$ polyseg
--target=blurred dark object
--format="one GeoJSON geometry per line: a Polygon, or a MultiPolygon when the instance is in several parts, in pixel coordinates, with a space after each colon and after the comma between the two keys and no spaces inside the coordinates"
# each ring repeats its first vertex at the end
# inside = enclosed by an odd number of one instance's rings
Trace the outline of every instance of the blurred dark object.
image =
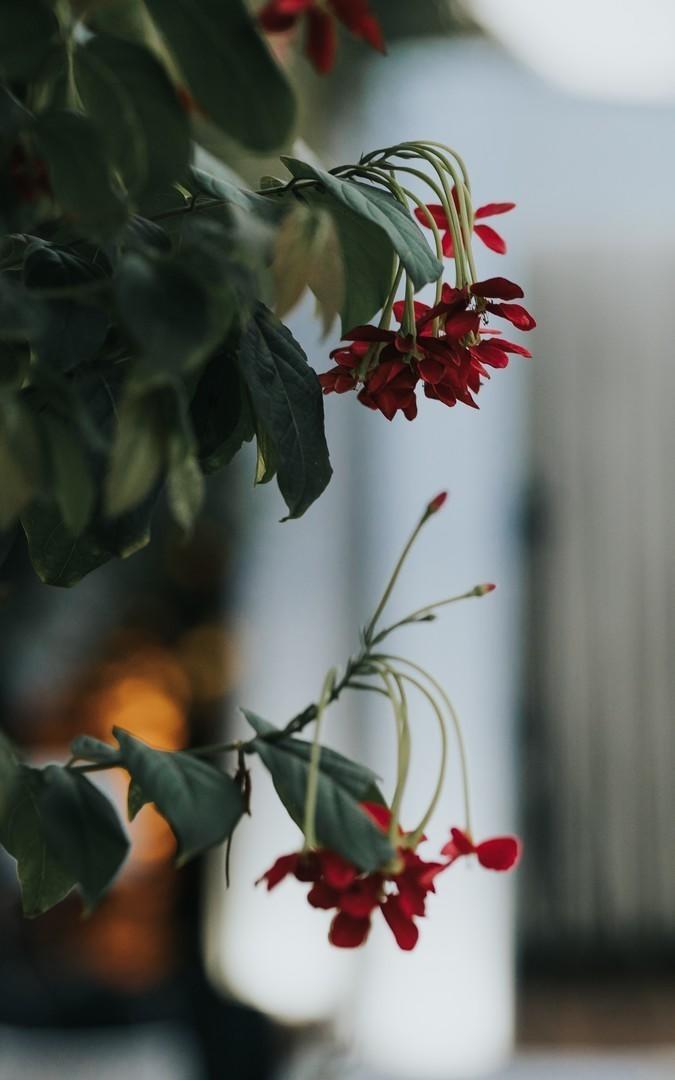
{"type": "MultiPolygon", "coordinates": [[[[157,540],[131,560],[106,564],[71,591],[46,587],[36,580],[22,541],[14,542],[0,571],[0,632],[4,644],[0,667],[0,712],[5,730],[33,764],[68,758],[68,743],[81,731],[109,740],[114,723],[167,750],[218,738],[234,674],[234,645],[228,619],[232,602],[231,555],[236,535],[232,481],[226,478],[213,482],[207,506],[190,539],[183,539],[162,516],[155,524],[157,540]]],[[[77,1032],[128,1025],[169,1024],[184,1035],[200,1059],[194,1075],[210,1080],[222,1077],[224,1068],[239,1080],[260,1080],[271,1072],[275,1055],[272,1026],[259,1014],[223,999],[210,985],[203,970],[200,937],[202,875],[199,861],[175,870],[173,835],[153,807],[145,807],[129,827],[133,842],[128,861],[108,895],[90,918],[82,919],[80,900],[74,895],[37,920],[27,921],[21,915],[13,862],[7,856],[0,865],[0,1023],[14,1028],[77,1032]]],[[[115,770],[102,780],[124,818],[127,781],[115,770]]]]}
{"type": "Polygon", "coordinates": [[[468,14],[460,0],[380,0],[371,0],[370,6],[381,22],[386,40],[391,41],[401,38],[408,38],[440,34],[475,33],[481,32],[477,25],[468,14]]]}

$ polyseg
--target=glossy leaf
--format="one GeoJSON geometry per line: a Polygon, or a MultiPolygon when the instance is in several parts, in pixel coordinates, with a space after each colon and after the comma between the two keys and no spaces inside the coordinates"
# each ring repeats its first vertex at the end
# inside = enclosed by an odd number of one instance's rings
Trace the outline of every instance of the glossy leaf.
{"type": "MultiPolygon", "coordinates": [[[[184,752],[172,752],[155,749],[121,729],[115,728],[114,733],[119,743],[125,765],[131,775],[133,783],[140,789],[144,803],[152,802],[169,823],[176,837],[178,846],[178,863],[182,864],[192,857],[220,843],[232,833],[243,812],[243,799],[240,790],[231,777],[209,764],[184,752]]],[[[134,795],[134,806],[138,806],[139,794],[134,795]]]]}
{"type": "MultiPolygon", "coordinates": [[[[334,752],[327,752],[325,760],[322,750],[316,811],[315,832],[320,844],[340,854],[364,871],[374,871],[389,861],[394,854],[386,836],[359,806],[365,794],[372,793],[374,781],[372,774],[334,752]]],[[[303,823],[309,766],[309,745],[297,740],[266,741],[257,737],[252,745],[271,775],[276,791],[293,820],[301,827],[303,823]]],[[[258,735],[268,735],[273,727],[250,711],[242,710],[258,735]]]]}
{"type": "Polygon", "coordinates": [[[119,749],[99,739],[89,735],[84,734],[76,737],[70,744],[70,750],[73,757],[88,762],[98,764],[108,764],[113,765],[120,762],[121,757],[119,749]]]}
{"type": "Polygon", "coordinates": [[[249,149],[257,151],[270,151],[281,145],[289,135],[294,122],[295,110],[293,95],[289,85],[258,32],[244,0],[147,0],[146,5],[174,55],[197,104],[221,130],[249,149]]]}
{"type": "Polygon", "coordinates": [[[287,506],[289,519],[301,516],[327,486],[332,473],[325,439],[322,396],[316,374],[309,366],[304,352],[288,330],[264,306],[260,305],[243,334],[237,358],[240,374],[249,392],[255,417],[274,449],[278,464],[278,484],[287,506]]]}
{"type": "Polygon", "coordinates": [[[47,840],[45,817],[48,812],[42,804],[45,782],[44,772],[20,764],[17,770],[4,812],[0,816],[0,842],[16,860],[18,877],[21,885],[24,915],[31,918],[40,915],[61,901],[77,883],[76,876],[68,870],[54,854],[47,840]]]}
{"type": "Polygon", "coordinates": [[[389,239],[416,288],[437,280],[443,272],[442,263],[436,258],[419,228],[408,211],[389,193],[379,188],[348,179],[342,179],[324,170],[289,157],[283,157],[282,160],[293,176],[299,179],[314,179],[335,199],[367,222],[381,229],[389,239]]]}
{"type": "Polygon", "coordinates": [[[112,882],[127,854],[129,842],[114,808],[108,798],[83,775],[74,770],[50,764],[44,771],[44,783],[39,802],[48,849],[79,885],[87,911],[91,911],[112,882]]]}

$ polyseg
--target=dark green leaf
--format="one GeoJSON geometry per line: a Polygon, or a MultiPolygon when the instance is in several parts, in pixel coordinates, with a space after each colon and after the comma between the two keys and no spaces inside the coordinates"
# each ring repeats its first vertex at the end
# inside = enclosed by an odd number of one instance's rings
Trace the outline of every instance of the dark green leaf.
{"type": "Polygon", "coordinates": [[[176,430],[171,434],[168,444],[168,468],[166,484],[168,506],[175,521],[185,532],[189,532],[192,528],[203,503],[205,490],[203,474],[195,455],[192,440],[187,440],[183,431],[176,430]]]}
{"type": "Polygon", "coordinates": [[[27,289],[11,280],[7,274],[0,274],[0,340],[6,341],[29,340],[37,338],[42,334],[48,315],[41,300],[32,297],[27,289]]]}
{"type": "Polygon", "coordinates": [[[44,786],[39,800],[48,847],[65,869],[79,884],[87,911],[91,911],[113,880],[126,856],[129,843],[115,810],[108,798],[84,776],[73,770],[51,764],[44,771],[44,786]]]}
{"type": "Polygon", "coordinates": [[[140,786],[132,779],[130,779],[127,800],[127,810],[129,821],[133,821],[138,813],[143,807],[147,801],[140,786]]]}
{"type": "Polygon", "coordinates": [[[4,812],[0,817],[0,842],[17,861],[17,873],[21,884],[23,909],[26,917],[34,917],[43,913],[61,901],[71,890],[77,882],[76,876],[68,871],[52,851],[46,839],[45,816],[47,812],[41,803],[45,785],[44,773],[20,764],[15,774],[15,780],[4,812]]]}
{"type": "MultiPolygon", "coordinates": [[[[359,806],[363,792],[372,794],[373,774],[367,777],[354,763],[348,763],[338,755],[329,753],[325,763],[321,752],[315,827],[317,839],[320,844],[340,854],[365,872],[376,871],[393,857],[393,850],[386,836],[359,806]]],[[[302,829],[304,815],[308,774],[308,752],[298,740],[266,741],[259,737],[254,740],[252,745],[271,775],[277,794],[293,819],[302,829]]],[[[269,735],[272,726],[246,710],[242,711],[259,735],[269,735]]]]}
{"type": "Polygon", "coordinates": [[[94,737],[85,734],[77,736],[70,744],[70,749],[72,756],[80,760],[98,764],[108,764],[112,765],[120,762],[120,752],[117,748],[94,737]]]}
{"type": "MultiPolygon", "coordinates": [[[[79,302],[75,299],[48,299],[44,307],[44,320],[39,333],[35,338],[35,346],[40,361],[54,370],[67,371],[90,360],[101,346],[105,338],[110,320],[108,314],[90,302],[79,302]]],[[[37,242],[30,246],[25,257],[23,271],[25,285],[30,289],[72,289],[74,294],[79,289],[86,291],[99,283],[105,284],[106,276],[104,269],[61,249],[37,242]]]]}
{"type": "Polygon", "coordinates": [[[241,376],[248,389],[257,423],[265,432],[277,455],[279,488],[287,505],[290,518],[300,517],[326,487],[332,474],[324,432],[323,401],[317,376],[309,366],[304,352],[288,330],[263,305],[259,305],[255,315],[242,335],[237,361],[241,376]]]}
{"type": "Polygon", "coordinates": [[[53,493],[62,513],[64,523],[73,536],[78,536],[84,529],[92,514],[96,494],[89,460],[76,428],[71,427],[60,417],[53,415],[44,415],[41,420],[46,436],[52,470],[53,493]]]}
{"type": "Polygon", "coordinates": [[[0,73],[8,80],[29,80],[38,72],[58,34],[58,22],[54,13],[43,0],[0,0],[0,73]]]}
{"type": "Polygon", "coordinates": [[[47,162],[53,191],[64,212],[85,232],[97,237],[105,237],[115,232],[127,219],[127,209],[121,196],[114,186],[110,164],[106,156],[100,135],[89,119],[81,114],[65,110],[51,109],[36,117],[35,136],[41,151],[47,162]]]}
{"type": "Polygon", "coordinates": [[[245,212],[257,213],[262,219],[275,220],[279,217],[279,210],[273,201],[254,192],[243,189],[233,182],[223,177],[216,177],[197,167],[191,167],[189,171],[189,182],[195,193],[211,198],[220,200],[245,212]]]}
{"type": "Polygon", "coordinates": [[[0,822],[3,817],[5,808],[13,787],[19,762],[12,744],[4,732],[0,731],[0,822]]]}
{"type": "Polygon", "coordinates": [[[391,288],[393,275],[393,247],[389,238],[382,228],[354,212],[324,191],[304,191],[302,197],[313,207],[328,209],[332,217],[337,233],[344,266],[344,294],[340,313],[343,333],[356,326],[368,323],[373,316],[383,308],[391,288]]]}
{"type": "Polygon", "coordinates": [[[185,171],[190,155],[190,136],[187,116],[161,63],[144,47],[107,34],[98,34],[75,52],[75,77],[85,106],[106,141],[109,155],[119,169],[129,190],[139,195],[171,183],[185,171]]]}
{"type": "Polygon", "coordinates": [[[205,367],[192,398],[190,409],[192,425],[198,442],[198,455],[203,468],[206,472],[215,471],[230,461],[244,443],[253,439],[254,429],[247,393],[240,377],[233,355],[223,349],[213,355],[205,367]]]}
{"type": "Polygon", "coordinates": [[[19,390],[24,382],[30,363],[30,350],[27,345],[17,342],[4,342],[0,340],[0,391],[19,390]]]}
{"type": "Polygon", "coordinates": [[[157,482],[163,469],[166,457],[167,431],[167,418],[164,399],[169,391],[162,388],[125,398],[120,408],[118,427],[112,450],[106,483],[105,508],[110,517],[116,517],[138,505],[157,482]]]}
{"type": "Polygon", "coordinates": [[[136,251],[165,254],[171,250],[171,241],[166,231],[157,223],[141,216],[135,214],[129,220],[120,238],[122,248],[136,251]]]}
{"type": "Polygon", "coordinates": [[[421,231],[408,211],[390,194],[378,188],[347,179],[341,179],[321,169],[285,156],[282,160],[293,176],[299,179],[313,179],[319,182],[330,195],[367,222],[381,229],[389,239],[416,288],[437,280],[443,272],[443,265],[432,252],[421,231]]]}
{"type": "Polygon", "coordinates": [[[258,151],[270,151],[281,145],[288,136],[294,123],[295,107],[291,89],[259,34],[243,0],[147,0],[147,7],[173,52],[193,94],[199,105],[222,130],[250,149],[258,151]]]}
{"type": "Polygon", "coordinates": [[[117,297],[122,319],[137,342],[143,353],[143,365],[140,376],[161,372],[175,372],[195,367],[214,344],[209,297],[203,285],[176,261],[147,258],[139,254],[129,253],[121,259],[117,277],[117,297]]]}
{"type": "Polygon", "coordinates": [[[30,557],[35,571],[44,583],[62,587],[70,587],[115,556],[125,558],[135,553],[147,544],[150,538],[150,520],[158,492],[155,487],[138,507],[113,520],[96,518],[80,536],[74,537],[67,528],[57,506],[51,502],[36,501],[21,514],[21,522],[27,537],[30,557]]]}
{"type": "Polygon", "coordinates": [[[27,505],[42,482],[42,453],[32,413],[25,406],[20,398],[5,395],[0,397],[0,531],[8,528],[27,505]]]}
{"type": "MultiPolygon", "coordinates": [[[[157,750],[119,728],[115,728],[114,733],[120,745],[125,764],[135,784],[141,789],[143,801],[153,803],[170,824],[178,842],[178,862],[182,865],[190,858],[220,843],[232,833],[243,812],[243,800],[239,788],[231,778],[213,766],[184,752],[172,752],[157,750]]],[[[138,796],[133,801],[137,806],[138,796]]]]}

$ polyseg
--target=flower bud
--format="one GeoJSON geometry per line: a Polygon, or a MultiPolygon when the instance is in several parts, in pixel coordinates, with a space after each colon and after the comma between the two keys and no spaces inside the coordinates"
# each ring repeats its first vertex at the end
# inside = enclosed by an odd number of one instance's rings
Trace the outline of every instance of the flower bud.
{"type": "Polygon", "coordinates": [[[485,583],[474,587],[473,593],[475,596],[480,597],[485,595],[495,590],[496,589],[496,585],[492,583],[485,583]]]}
{"type": "Polygon", "coordinates": [[[448,495],[447,491],[439,493],[439,494],[429,502],[426,513],[429,515],[436,513],[442,508],[447,499],[448,495]]]}

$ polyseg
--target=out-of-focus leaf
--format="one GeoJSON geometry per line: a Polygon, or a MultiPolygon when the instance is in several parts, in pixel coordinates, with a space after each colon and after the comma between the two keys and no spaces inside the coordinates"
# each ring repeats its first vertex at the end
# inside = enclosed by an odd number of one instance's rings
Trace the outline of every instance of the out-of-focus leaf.
{"type": "Polygon", "coordinates": [[[138,812],[140,800],[153,803],[170,824],[178,843],[178,862],[180,866],[196,855],[220,843],[231,834],[241,817],[244,809],[241,791],[230,776],[211,765],[184,752],[169,752],[155,749],[121,729],[115,728],[114,733],[119,743],[125,765],[138,792],[134,795],[134,809],[138,812]]]}
{"type": "Polygon", "coordinates": [[[0,74],[7,80],[30,80],[39,70],[58,35],[58,21],[50,5],[42,0],[0,0],[0,74]]]}
{"type": "Polygon", "coordinates": [[[3,394],[0,398],[0,531],[8,528],[27,505],[42,483],[42,454],[33,416],[19,398],[3,394]]]}
{"type": "Polygon", "coordinates": [[[85,106],[106,142],[109,155],[119,169],[129,190],[135,194],[155,190],[179,178],[187,166],[190,154],[189,122],[172,84],[159,60],[144,47],[106,33],[98,33],[75,52],[75,78],[85,106]]]}
{"type": "Polygon", "coordinates": [[[174,55],[199,106],[226,133],[248,148],[257,151],[270,151],[281,145],[289,135],[295,119],[295,104],[290,86],[265,45],[243,0],[153,0],[146,0],[147,7],[174,55]]]}
{"type": "Polygon", "coordinates": [[[254,426],[247,394],[232,353],[222,349],[213,354],[204,369],[193,395],[190,407],[192,425],[197,439],[199,460],[205,472],[215,471],[228,463],[245,443],[253,438],[254,426]]]}
{"type": "Polygon", "coordinates": [[[94,507],[96,494],[89,459],[76,430],[72,428],[62,419],[54,415],[45,415],[41,422],[46,435],[52,470],[53,493],[62,513],[64,524],[73,536],[78,536],[88,523],[94,507]]]}

